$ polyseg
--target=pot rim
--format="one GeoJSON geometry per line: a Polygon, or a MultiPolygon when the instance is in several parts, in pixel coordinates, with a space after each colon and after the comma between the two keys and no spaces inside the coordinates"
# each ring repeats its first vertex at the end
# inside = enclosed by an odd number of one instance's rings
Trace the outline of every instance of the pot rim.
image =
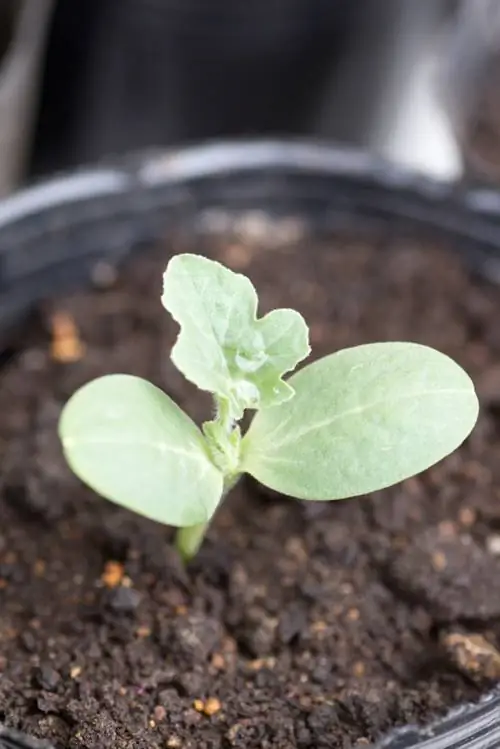
{"type": "Polygon", "coordinates": [[[443,196],[449,193],[451,182],[428,177],[374,156],[365,150],[346,145],[302,139],[276,140],[249,139],[211,142],[174,149],[152,149],[127,155],[100,165],[86,166],[40,180],[18,191],[0,202],[0,229],[12,223],[61,205],[124,193],[131,189],[176,185],[201,179],[223,177],[234,172],[280,171],[318,175],[379,180],[386,185],[405,186],[413,184],[433,197],[443,196]]]}

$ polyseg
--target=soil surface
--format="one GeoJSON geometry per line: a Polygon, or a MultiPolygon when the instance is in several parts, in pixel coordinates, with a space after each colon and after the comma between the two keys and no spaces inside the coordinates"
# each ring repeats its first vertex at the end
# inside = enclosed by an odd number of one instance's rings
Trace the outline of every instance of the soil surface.
{"type": "Polygon", "coordinates": [[[0,720],[67,749],[252,749],[316,749],[360,747],[398,725],[428,720],[460,701],[475,699],[500,678],[500,300],[499,290],[472,282],[453,255],[401,239],[367,241],[338,239],[322,244],[267,250],[230,242],[188,248],[211,253],[250,276],[259,290],[263,312],[278,305],[299,308],[310,324],[315,357],[349,345],[378,340],[410,339],[432,345],[457,358],[475,378],[483,404],[480,423],[464,447],[433,469],[394,488],[369,497],[330,503],[302,503],[269,493],[249,480],[241,483],[223,506],[197,559],[184,570],[170,544],[171,531],[100,499],[75,479],[63,462],[55,428],[63,404],[75,388],[97,375],[119,371],[145,376],[161,386],[198,420],[206,418],[211,405],[175,372],[168,355],[177,330],[160,304],[161,279],[169,251],[158,251],[136,261],[117,281],[97,273],[109,286],[61,300],[41,312],[37,331],[32,327],[19,355],[3,368],[0,389],[0,720]]]}

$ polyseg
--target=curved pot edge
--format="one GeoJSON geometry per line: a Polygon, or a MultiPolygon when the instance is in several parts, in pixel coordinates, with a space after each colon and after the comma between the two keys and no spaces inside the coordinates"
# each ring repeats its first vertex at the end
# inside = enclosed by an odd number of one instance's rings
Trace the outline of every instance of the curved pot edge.
{"type": "MultiPolygon", "coordinates": [[[[302,139],[280,140],[251,139],[247,140],[216,141],[174,149],[152,149],[109,160],[101,164],[86,166],[36,181],[3,200],[0,204],[0,229],[4,226],[64,203],[74,203],[101,196],[119,195],[137,187],[160,187],[208,177],[222,176],[233,171],[283,169],[329,175],[348,176],[353,178],[370,176],[392,187],[414,185],[431,197],[446,196],[454,190],[454,183],[431,178],[374,156],[367,151],[346,145],[302,139]]],[[[500,193],[485,189],[487,194],[483,202],[500,207],[500,193]]]]}
{"type": "Polygon", "coordinates": [[[475,703],[466,703],[453,708],[442,717],[425,726],[411,725],[393,730],[373,745],[370,749],[497,749],[500,745],[500,686],[497,686],[475,703]]]}

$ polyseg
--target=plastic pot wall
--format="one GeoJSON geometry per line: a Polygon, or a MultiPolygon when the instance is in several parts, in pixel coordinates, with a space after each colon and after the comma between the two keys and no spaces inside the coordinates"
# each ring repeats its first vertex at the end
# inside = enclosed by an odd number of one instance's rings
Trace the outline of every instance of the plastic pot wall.
{"type": "Polygon", "coordinates": [[[498,93],[500,77],[500,4],[495,0],[475,0],[475,2],[462,2],[453,29],[449,46],[442,69],[439,89],[441,97],[464,158],[468,178],[498,183],[500,176],[500,98],[498,93]]]}
{"type": "MultiPolygon", "coordinates": [[[[379,161],[362,152],[325,146],[288,142],[223,143],[175,152],[148,154],[130,157],[115,165],[61,177],[25,191],[0,203],[0,346],[14,343],[13,328],[37,301],[87,283],[98,260],[119,263],[142,246],[180,228],[189,232],[257,227],[266,237],[291,225],[283,220],[294,218],[294,229],[321,235],[338,228],[373,229],[384,227],[445,237],[460,252],[472,271],[494,282],[500,281],[500,192],[477,188],[469,190],[422,178],[379,161]]],[[[443,720],[426,728],[406,727],[391,734],[371,749],[494,749],[500,746],[500,691],[495,690],[476,705],[462,705],[443,720]]],[[[36,749],[39,744],[0,727],[0,749],[36,749]]]]}
{"type": "MultiPolygon", "coordinates": [[[[33,169],[39,174],[92,162],[106,155],[154,146],[175,147],[214,138],[316,136],[366,147],[390,159],[438,176],[455,178],[462,170],[461,155],[442,104],[443,92],[437,85],[438,74],[452,54],[454,71],[467,66],[468,46],[460,42],[469,19],[458,16],[455,27],[449,27],[458,7],[468,0],[297,0],[144,0],[56,0],[45,69],[41,113],[33,169]],[[460,37],[451,51],[448,37],[460,37]]],[[[461,88],[459,75],[444,86],[446,94],[461,88]]]]}
{"type": "Polygon", "coordinates": [[[449,64],[453,44],[454,65],[461,64],[469,49],[453,42],[467,22],[456,11],[465,0],[451,4],[446,0],[364,0],[362,11],[355,20],[355,25],[323,94],[319,115],[314,122],[313,131],[320,136],[367,148],[385,158],[441,179],[456,179],[463,172],[462,155],[450,122],[450,114],[443,105],[443,89],[457,91],[456,80],[448,80],[445,87],[440,84],[443,69],[449,64]]]}
{"type": "Polygon", "coordinates": [[[312,133],[314,120],[329,77],[350,40],[366,0],[229,0],[70,0],[57,0],[47,59],[36,168],[38,173],[94,161],[109,154],[120,154],[133,149],[184,144],[212,138],[252,135],[286,134],[295,135],[312,133]]]}
{"type": "Polygon", "coordinates": [[[4,196],[19,186],[26,165],[28,148],[31,144],[33,125],[38,89],[39,67],[42,56],[46,30],[52,7],[53,0],[2,0],[0,11],[0,196],[4,196]]]}

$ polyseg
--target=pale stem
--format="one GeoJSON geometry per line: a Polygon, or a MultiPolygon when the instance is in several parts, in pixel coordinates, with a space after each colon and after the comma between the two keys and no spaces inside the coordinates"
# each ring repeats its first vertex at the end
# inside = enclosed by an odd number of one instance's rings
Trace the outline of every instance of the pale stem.
{"type": "Polygon", "coordinates": [[[209,526],[209,522],[183,528],[179,528],[176,534],[175,543],[178,552],[182,560],[185,564],[195,557],[199,550],[203,542],[204,538],[209,526]]]}
{"type": "MultiPolygon", "coordinates": [[[[211,521],[179,529],[178,528],[175,539],[175,546],[183,562],[186,564],[194,558],[198,552],[203,542],[211,521]]],[[[240,475],[225,478],[223,491],[219,505],[221,504],[227,494],[235,485],[239,479],[240,475]]]]}
{"type": "Polygon", "coordinates": [[[234,421],[231,414],[229,404],[227,400],[218,396],[214,396],[215,403],[217,408],[217,416],[216,420],[220,423],[228,434],[230,434],[234,426],[234,421]]]}

